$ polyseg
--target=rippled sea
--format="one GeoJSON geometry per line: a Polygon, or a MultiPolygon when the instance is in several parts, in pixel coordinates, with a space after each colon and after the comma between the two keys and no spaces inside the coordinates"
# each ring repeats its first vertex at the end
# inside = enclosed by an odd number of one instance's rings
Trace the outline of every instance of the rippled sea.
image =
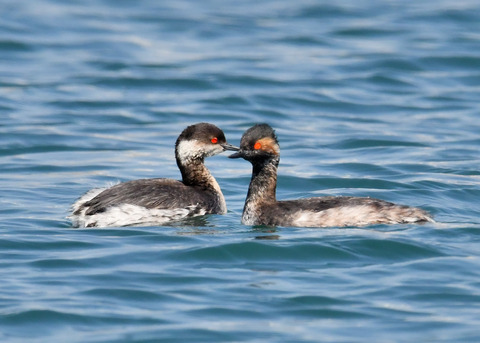
{"type": "Polygon", "coordinates": [[[117,1],[3,0],[0,5],[0,296],[0,341],[5,342],[480,342],[480,10],[477,0],[401,1],[312,1],[129,0],[117,1]],[[228,215],[203,217],[169,226],[96,229],[73,229],[68,219],[70,205],[87,190],[126,180],[155,177],[180,178],[172,151],[177,136],[187,125],[205,120],[223,128],[230,143],[238,144],[242,133],[254,123],[267,122],[276,129],[282,151],[277,194],[280,199],[325,195],[370,196],[424,208],[433,214],[438,223],[423,225],[374,226],[358,228],[266,228],[241,225],[240,219],[251,171],[247,161],[227,159],[227,153],[208,159],[207,164],[223,189],[229,210],[228,215]]]}

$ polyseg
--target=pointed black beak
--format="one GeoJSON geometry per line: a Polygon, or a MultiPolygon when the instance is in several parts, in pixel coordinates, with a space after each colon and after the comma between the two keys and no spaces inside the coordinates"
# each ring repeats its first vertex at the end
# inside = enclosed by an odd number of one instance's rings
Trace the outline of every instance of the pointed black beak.
{"type": "Polygon", "coordinates": [[[225,149],[223,150],[237,151],[241,148],[235,146],[228,143],[225,143],[220,145],[225,149]]]}
{"type": "Polygon", "coordinates": [[[228,158],[233,158],[231,159],[239,158],[243,158],[244,156],[242,151],[240,150],[238,151],[237,152],[233,154],[228,156],[228,158]]]}

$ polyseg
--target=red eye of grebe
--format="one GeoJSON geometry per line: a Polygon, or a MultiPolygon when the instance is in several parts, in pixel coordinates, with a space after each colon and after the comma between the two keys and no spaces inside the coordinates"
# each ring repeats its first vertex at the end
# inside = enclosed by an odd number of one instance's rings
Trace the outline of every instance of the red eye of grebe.
{"type": "Polygon", "coordinates": [[[262,145],[260,144],[262,143],[256,142],[254,146],[254,149],[257,150],[261,149],[262,145]]]}
{"type": "Polygon", "coordinates": [[[211,139],[211,142],[214,144],[218,143],[218,139],[219,138],[215,137],[211,139]]]}

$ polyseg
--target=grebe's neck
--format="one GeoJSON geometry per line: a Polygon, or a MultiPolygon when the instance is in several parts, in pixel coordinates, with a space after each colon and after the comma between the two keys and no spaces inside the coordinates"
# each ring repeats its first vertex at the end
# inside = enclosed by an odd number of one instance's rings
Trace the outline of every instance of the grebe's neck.
{"type": "Polygon", "coordinates": [[[258,212],[262,205],[267,204],[271,204],[276,202],[277,169],[279,162],[279,157],[275,157],[268,161],[262,163],[252,162],[253,168],[252,177],[250,183],[242,217],[242,222],[247,225],[251,225],[255,223],[255,218],[258,218],[259,214],[258,212]]]}
{"type": "Polygon", "coordinates": [[[197,157],[195,158],[182,159],[177,153],[177,164],[180,170],[182,177],[182,181],[185,185],[195,187],[215,193],[217,197],[219,206],[219,213],[224,214],[227,210],[225,199],[220,187],[218,183],[204,163],[204,158],[197,157]]]}
{"type": "Polygon", "coordinates": [[[182,181],[185,185],[192,186],[197,186],[205,189],[209,188],[210,182],[210,177],[214,178],[213,177],[208,169],[204,164],[204,160],[199,158],[195,158],[184,160],[177,158],[177,164],[182,176],[182,181]]]}

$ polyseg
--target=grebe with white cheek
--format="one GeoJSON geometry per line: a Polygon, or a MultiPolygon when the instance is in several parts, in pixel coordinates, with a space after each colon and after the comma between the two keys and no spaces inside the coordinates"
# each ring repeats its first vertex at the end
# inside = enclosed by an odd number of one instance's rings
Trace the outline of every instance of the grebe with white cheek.
{"type": "Polygon", "coordinates": [[[175,157],[182,176],[182,181],[163,178],[141,179],[120,183],[109,188],[94,189],[88,192],[73,204],[71,219],[74,227],[91,227],[159,225],[184,218],[208,214],[224,214],[227,210],[226,203],[222,192],[217,182],[204,164],[204,158],[218,154],[226,150],[236,150],[239,149],[227,143],[223,131],[214,125],[207,123],[199,123],[187,127],[179,136],[175,145],[175,157]]]}

